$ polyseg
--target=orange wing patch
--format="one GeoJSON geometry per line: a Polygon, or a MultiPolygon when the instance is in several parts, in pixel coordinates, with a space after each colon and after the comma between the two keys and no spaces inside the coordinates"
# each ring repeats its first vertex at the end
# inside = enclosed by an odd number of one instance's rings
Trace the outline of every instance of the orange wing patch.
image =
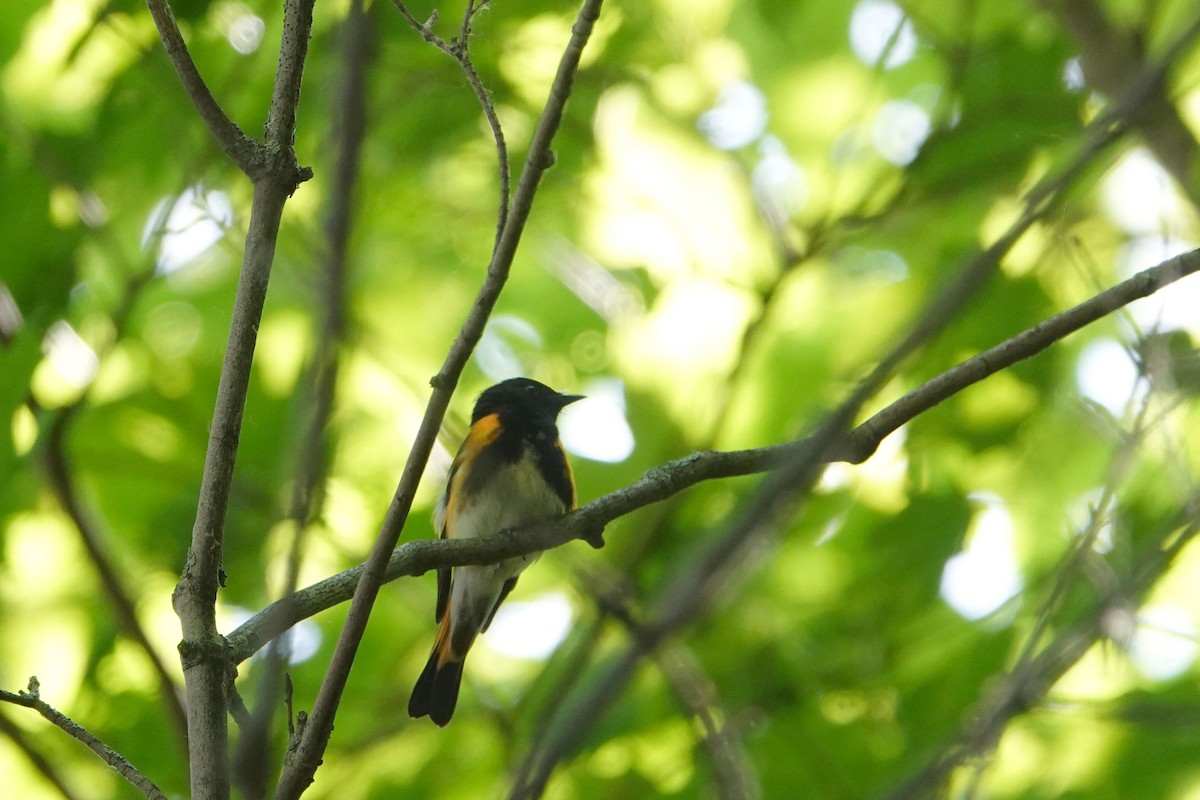
{"type": "Polygon", "coordinates": [[[481,418],[473,424],[453,463],[447,495],[444,528],[445,538],[455,538],[454,523],[464,509],[463,488],[475,459],[481,450],[498,438],[502,430],[499,414],[491,414],[481,418]]]}
{"type": "Polygon", "coordinates": [[[562,456],[567,480],[570,490],[569,502],[566,503],[566,511],[571,511],[575,509],[577,504],[577,498],[572,466],[570,460],[567,455],[561,439],[557,439],[555,445],[562,456]]]}

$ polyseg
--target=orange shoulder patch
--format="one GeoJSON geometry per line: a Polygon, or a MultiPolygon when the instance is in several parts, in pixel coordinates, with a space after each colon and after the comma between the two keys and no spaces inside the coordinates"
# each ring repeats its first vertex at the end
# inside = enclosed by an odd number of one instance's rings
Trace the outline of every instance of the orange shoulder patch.
{"type": "Polygon", "coordinates": [[[573,511],[577,506],[577,498],[573,472],[570,460],[567,454],[560,438],[554,444],[562,456],[566,477],[570,490],[569,502],[566,502],[566,511],[573,511]]]}
{"type": "Polygon", "coordinates": [[[455,538],[454,522],[463,509],[463,486],[470,472],[474,459],[480,451],[499,437],[502,428],[499,414],[490,414],[481,418],[472,425],[453,462],[447,494],[445,517],[445,534],[447,538],[455,538]]]}

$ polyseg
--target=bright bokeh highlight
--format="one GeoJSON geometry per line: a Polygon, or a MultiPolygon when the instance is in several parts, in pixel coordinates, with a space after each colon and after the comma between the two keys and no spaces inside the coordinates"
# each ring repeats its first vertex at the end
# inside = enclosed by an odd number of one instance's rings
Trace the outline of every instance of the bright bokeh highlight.
{"type": "Polygon", "coordinates": [[[540,661],[548,657],[567,635],[574,615],[570,602],[562,592],[551,592],[534,599],[525,601],[509,600],[500,606],[484,639],[489,648],[501,654],[515,658],[540,661]]]}
{"type": "Polygon", "coordinates": [[[1015,527],[1010,512],[997,501],[990,501],[973,519],[964,549],[946,562],[943,570],[940,589],[942,598],[961,616],[972,621],[980,620],[994,613],[1018,594],[1024,585],[1014,554],[1015,527]]]}

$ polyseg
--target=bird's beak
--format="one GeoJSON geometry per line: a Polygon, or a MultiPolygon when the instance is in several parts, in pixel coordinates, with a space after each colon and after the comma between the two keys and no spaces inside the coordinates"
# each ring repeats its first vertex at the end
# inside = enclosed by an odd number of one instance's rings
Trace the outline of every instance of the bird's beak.
{"type": "Polygon", "coordinates": [[[560,409],[585,398],[587,396],[581,395],[572,395],[560,394],[559,397],[560,409]]]}

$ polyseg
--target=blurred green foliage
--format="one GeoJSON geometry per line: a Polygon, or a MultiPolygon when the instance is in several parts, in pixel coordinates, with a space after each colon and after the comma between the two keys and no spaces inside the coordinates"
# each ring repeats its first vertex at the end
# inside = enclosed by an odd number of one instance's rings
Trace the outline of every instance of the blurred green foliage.
{"type": "MultiPolygon", "coordinates": [[[[508,286],[454,404],[445,445],[453,450],[474,395],[511,369],[599,398],[569,437],[582,503],[634,481],[645,469],[700,448],[747,448],[796,438],[902,335],[930,296],[1017,216],[1021,194],[1077,150],[1103,101],[1072,77],[1078,45],[1040,3],[957,0],[906,3],[907,19],[887,0],[836,0],[820,3],[610,0],[589,48],[508,286]],[[607,462],[585,456],[620,440],[625,421],[634,449],[607,462]]],[[[17,690],[36,673],[45,698],[139,765],[173,797],[186,793],[186,762],[143,651],[122,634],[75,528],[45,476],[49,431],[67,413],[65,452],[80,501],[91,513],[156,651],[179,679],[170,595],[186,553],[251,196],[247,182],[224,160],[184,96],[140,1],[19,0],[0,19],[0,689],[17,690]]],[[[1051,637],[1083,618],[1177,517],[1196,475],[1195,288],[1169,287],[1176,306],[1110,319],[920,415],[861,467],[832,466],[805,511],[743,569],[707,615],[678,639],[702,670],[706,691],[767,797],[873,797],[914,774],[949,740],[1022,649],[1056,586],[1067,590],[1046,620],[1051,637]],[[1086,568],[1063,578],[1057,567],[1107,486],[1113,491],[1086,568]],[[955,575],[971,597],[949,600],[955,575]]],[[[348,318],[319,515],[308,532],[302,585],[357,564],[366,554],[395,485],[436,371],[476,292],[493,242],[498,179],[491,137],[458,67],[411,31],[389,3],[373,3],[367,132],[352,218],[348,318]]],[[[571,630],[548,658],[519,657],[486,636],[471,659],[458,715],[445,731],[407,718],[404,705],[432,637],[433,577],[386,586],[360,652],[312,798],[499,797],[572,668],[586,686],[628,638],[621,625],[597,612],[596,591],[617,584],[636,613],[756,487],[757,479],[711,483],[612,523],[604,552],[572,545],[548,555],[523,578],[512,604],[560,597],[572,608],[571,630]]],[[[989,797],[1196,798],[1198,552],[1186,548],[1117,641],[1095,645],[1037,709],[1012,723],[993,751],[956,774],[953,786],[989,797]]],[[[307,363],[317,341],[327,195],[336,155],[345,2],[319,2],[298,123],[297,153],[315,172],[286,208],[246,411],[227,528],[221,614],[226,630],[279,596],[292,530],[282,521],[309,408],[307,363]]],[[[871,411],[959,362],[1198,240],[1194,210],[1131,135],[1109,150],[1011,254],[969,309],[891,381],[871,411]]],[[[713,797],[717,779],[701,726],[658,665],[648,662],[549,786],[551,798],[713,797]]],[[[573,4],[503,0],[478,15],[470,52],[495,101],[518,170],[575,11],[573,4]]],[[[258,0],[173,2],[199,69],[238,125],[259,132],[268,104],[283,4],[258,0]]],[[[21,736],[0,739],[6,797],[58,797],[26,752],[41,752],[79,795],[99,800],[137,796],[81,747],[28,711],[0,705],[21,736]]],[[[1100,2],[1102,10],[1160,50],[1188,20],[1188,2],[1100,2]]],[[[315,651],[291,668],[297,709],[311,705],[345,610],[322,613],[305,628],[315,651]]],[[[1168,93],[1195,122],[1200,61],[1191,49],[1169,75],[1168,93]]],[[[436,453],[404,538],[432,537],[428,514],[449,456],[436,453]]],[[[461,7],[440,6],[435,31],[455,36],[461,7]]],[[[259,661],[241,665],[240,689],[252,702],[259,661]]]]}

